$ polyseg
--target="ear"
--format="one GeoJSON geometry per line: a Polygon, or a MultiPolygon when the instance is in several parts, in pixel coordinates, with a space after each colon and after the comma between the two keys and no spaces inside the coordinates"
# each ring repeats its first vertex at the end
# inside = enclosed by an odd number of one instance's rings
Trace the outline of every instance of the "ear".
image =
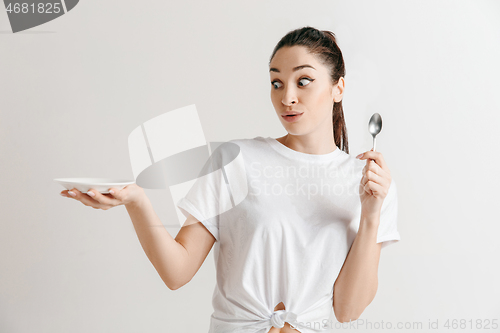
{"type": "Polygon", "coordinates": [[[339,102],[342,100],[344,91],[345,89],[345,82],[343,77],[340,77],[337,84],[332,87],[332,94],[334,98],[334,102],[338,103],[339,102]]]}

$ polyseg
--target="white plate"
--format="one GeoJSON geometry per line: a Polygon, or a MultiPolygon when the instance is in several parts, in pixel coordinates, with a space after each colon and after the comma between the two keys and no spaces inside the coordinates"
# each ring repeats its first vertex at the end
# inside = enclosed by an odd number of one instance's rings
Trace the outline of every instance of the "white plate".
{"type": "Polygon", "coordinates": [[[96,190],[103,194],[109,193],[109,188],[115,188],[120,190],[128,185],[136,183],[134,181],[121,179],[101,178],[58,178],[53,180],[62,185],[65,189],[70,190],[74,188],[78,189],[80,192],[85,193],[92,189],[96,190]]]}

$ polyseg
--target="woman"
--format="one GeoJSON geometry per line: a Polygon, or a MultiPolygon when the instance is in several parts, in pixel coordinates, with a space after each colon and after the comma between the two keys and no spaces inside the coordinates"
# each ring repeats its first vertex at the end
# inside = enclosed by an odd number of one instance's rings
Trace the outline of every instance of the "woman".
{"type": "MultiPolygon", "coordinates": [[[[342,54],[332,33],[304,26],[285,35],[276,46],[270,59],[271,99],[278,116],[288,134],[277,139],[259,137],[248,139],[231,140],[240,150],[248,193],[244,200],[228,211],[214,217],[207,212],[220,203],[222,193],[215,190],[218,182],[198,179],[188,194],[176,204],[186,217],[186,221],[174,240],[165,228],[152,228],[162,225],[144,191],[134,183],[110,195],[93,191],[83,194],[73,188],[74,198],[89,206],[105,210],[123,203],[130,215],[143,249],[165,283],[172,291],[188,283],[201,266],[213,245],[217,271],[217,282],[214,292],[210,332],[318,332],[333,328],[332,313],[340,323],[356,320],[375,297],[377,286],[377,272],[381,248],[400,239],[396,224],[397,210],[397,191],[381,152],[368,151],[354,158],[349,155],[347,137],[342,106],[345,70],[342,54]]],[[[233,191],[237,186],[229,183],[233,191]]]]}

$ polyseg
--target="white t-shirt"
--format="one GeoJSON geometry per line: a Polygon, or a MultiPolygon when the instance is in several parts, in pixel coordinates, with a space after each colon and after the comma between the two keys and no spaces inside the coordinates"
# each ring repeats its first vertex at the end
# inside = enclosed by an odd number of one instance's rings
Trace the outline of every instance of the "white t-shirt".
{"type": "MultiPolygon", "coordinates": [[[[268,332],[272,326],[280,327],[286,320],[300,332],[307,333],[333,330],[336,321],[333,310],[333,287],[359,228],[361,207],[358,188],[366,160],[359,160],[338,148],[331,153],[319,155],[302,153],[289,148],[272,138],[258,137],[251,139],[236,139],[228,142],[239,148],[238,162],[231,165],[226,164],[235,155],[234,150],[228,155],[223,144],[218,153],[226,158],[223,177],[199,177],[187,195],[176,204],[186,217],[190,214],[200,221],[215,237],[214,256],[217,274],[217,281],[212,300],[214,311],[211,317],[209,333],[238,332],[268,332]],[[285,310],[273,311],[280,302],[284,304],[285,310]],[[228,202],[232,202],[231,209],[223,209],[228,202]],[[221,193],[229,191],[231,195],[221,193]]],[[[397,224],[397,188],[393,178],[388,194],[383,203],[376,243],[383,242],[383,248],[400,240],[397,224]]]]}

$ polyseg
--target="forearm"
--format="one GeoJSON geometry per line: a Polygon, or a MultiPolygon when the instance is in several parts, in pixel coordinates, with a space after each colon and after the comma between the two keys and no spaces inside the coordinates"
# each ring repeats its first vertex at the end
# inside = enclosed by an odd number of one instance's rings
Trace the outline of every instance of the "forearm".
{"type": "Polygon", "coordinates": [[[175,289],[183,283],[183,277],[179,275],[184,271],[183,266],[187,259],[187,252],[184,247],[173,238],[168,232],[155,212],[151,203],[148,197],[145,194],[140,200],[125,206],[129,214],[142,247],[150,261],[153,265],[162,279],[169,289],[175,289]]]}
{"type": "Polygon", "coordinates": [[[359,229],[349,252],[343,266],[335,283],[333,304],[336,317],[343,322],[351,320],[356,320],[375,297],[378,285],[378,269],[381,247],[381,243],[376,243],[379,222],[379,218],[374,221],[368,221],[362,217],[359,229]]]}

